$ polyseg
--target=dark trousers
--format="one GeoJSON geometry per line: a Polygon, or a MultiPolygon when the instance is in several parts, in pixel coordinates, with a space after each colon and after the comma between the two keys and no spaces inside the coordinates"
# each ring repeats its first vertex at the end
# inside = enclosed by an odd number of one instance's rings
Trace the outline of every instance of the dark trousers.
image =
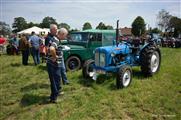
{"type": "Polygon", "coordinates": [[[24,65],[28,65],[28,61],[29,53],[29,49],[25,50],[22,50],[22,64],[24,65]]]}
{"type": "Polygon", "coordinates": [[[52,100],[56,100],[58,95],[59,95],[59,93],[61,89],[61,85],[60,82],[61,84],[60,79],[61,78],[60,71],[60,67],[58,67],[55,65],[52,64],[54,63],[47,63],[48,74],[49,76],[50,82],[51,92],[50,99],[52,100]]]}
{"type": "Polygon", "coordinates": [[[40,64],[40,52],[38,48],[37,50],[34,46],[33,48],[32,46],[31,51],[35,65],[40,64]]]}

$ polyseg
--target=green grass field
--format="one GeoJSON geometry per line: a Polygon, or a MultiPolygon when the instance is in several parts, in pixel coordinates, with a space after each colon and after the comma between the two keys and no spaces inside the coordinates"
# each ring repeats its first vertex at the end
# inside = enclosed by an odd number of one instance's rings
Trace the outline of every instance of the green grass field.
{"type": "Polygon", "coordinates": [[[59,97],[60,101],[58,104],[47,104],[50,92],[50,85],[45,63],[34,67],[32,57],[30,57],[30,65],[26,66],[21,65],[21,56],[11,56],[1,55],[0,58],[0,119],[5,119],[12,120],[10,119],[27,120],[61,120],[65,119],[76,120],[82,119],[87,120],[98,119],[105,120],[109,119],[144,120],[160,119],[177,120],[181,119],[181,49],[161,48],[162,56],[162,62],[160,72],[152,77],[148,78],[143,77],[138,67],[133,69],[134,72],[132,84],[127,88],[117,90],[115,84],[115,76],[102,76],[97,82],[83,79],[81,70],[73,73],[68,72],[68,78],[72,84],[63,87],[65,94],[59,97]]]}

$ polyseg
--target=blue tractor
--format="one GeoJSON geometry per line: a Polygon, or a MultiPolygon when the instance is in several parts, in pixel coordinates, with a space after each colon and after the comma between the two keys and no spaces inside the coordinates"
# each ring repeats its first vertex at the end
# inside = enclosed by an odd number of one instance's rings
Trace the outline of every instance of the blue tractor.
{"type": "MultiPolygon", "coordinates": [[[[141,45],[134,42],[134,41],[130,42],[126,41],[121,41],[120,43],[116,42],[116,44],[112,46],[100,47],[96,48],[94,55],[94,60],[89,60],[84,63],[82,71],[84,79],[85,78],[91,78],[95,80],[97,79],[97,75],[101,74],[112,73],[116,73],[117,75],[116,81],[116,85],[118,89],[121,88],[128,87],[130,84],[132,80],[132,67],[136,66],[140,66],[141,68],[142,73],[146,76],[151,76],[159,71],[161,62],[161,54],[160,50],[154,41],[151,40],[146,43],[141,45]]],[[[119,36],[118,23],[120,21],[117,21],[116,37],[116,41],[118,41],[119,36]]]]}

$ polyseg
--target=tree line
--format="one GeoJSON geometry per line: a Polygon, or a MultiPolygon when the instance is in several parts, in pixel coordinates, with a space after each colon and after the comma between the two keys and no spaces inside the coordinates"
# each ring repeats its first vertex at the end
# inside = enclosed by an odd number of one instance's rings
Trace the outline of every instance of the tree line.
{"type": "MultiPolygon", "coordinates": [[[[59,28],[62,27],[63,27],[70,31],[75,31],[79,29],[71,29],[70,25],[69,25],[66,23],[59,23],[52,17],[46,16],[48,17],[43,18],[42,22],[40,23],[35,23],[31,22],[27,23],[25,19],[25,18],[22,17],[18,17],[14,18],[14,22],[12,26],[13,30],[14,33],[18,32],[27,28],[34,27],[32,26],[37,26],[43,28],[49,28],[50,24],[56,24],[59,28]]],[[[96,28],[97,29],[113,29],[113,27],[109,25],[106,25],[102,22],[100,22],[96,28]]],[[[92,27],[91,23],[87,22],[83,24],[82,30],[91,29],[92,29],[92,27]]]]}
{"type": "MultiPolygon", "coordinates": [[[[157,15],[157,25],[158,27],[151,29],[153,28],[149,27],[147,32],[156,33],[160,33],[164,34],[168,36],[178,37],[181,32],[181,18],[179,18],[170,14],[169,12],[163,9],[159,11],[157,15]]],[[[146,29],[146,25],[144,19],[140,16],[139,16],[133,21],[132,26],[132,34],[135,36],[140,36],[144,34],[146,29]]]]}
{"type": "MultiPolygon", "coordinates": [[[[150,29],[149,27],[147,32],[158,33],[172,33],[173,36],[176,37],[181,33],[181,18],[175,17],[177,16],[172,16],[169,12],[163,9],[159,11],[157,15],[157,25],[158,27],[152,29],[150,26],[150,29]]],[[[43,18],[42,22],[40,23],[29,22],[29,23],[22,17],[18,17],[14,18],[14,21],[12,25],[13,30],[11,31],[14,33],[16,33],[20,31],[31,27],[36,26],[43,28],[49,28],[50,24],[56,24],[59,28],[62,27],[63,27],[70,31],[78,31],[78,29],[71,29],[70,25],[69,25],[66,23],[59,23],[52,17],[46,16],[48,17],[43,18]]],[[[134,36],[138,36],[138,37],[142,35],[146,32],[146,24],[144,20],[141,16],[137,16],[131,25],[132,26],[132,30],[131,31],[134,36]]],[[[8,24],[5,23],[0,21],[0,34],[4,35],[5,34],[10,34],[11,30],[8,24]]],[[[105,23],[101,22],[96,26],[96,29],[108,29],[110,30],[115,29],[110,25],[106,25],[105,23]]],[[[90,22],[85,22],[83,25],[82,30],[91,29],[92,29],[92,26],[90,22]]]]}

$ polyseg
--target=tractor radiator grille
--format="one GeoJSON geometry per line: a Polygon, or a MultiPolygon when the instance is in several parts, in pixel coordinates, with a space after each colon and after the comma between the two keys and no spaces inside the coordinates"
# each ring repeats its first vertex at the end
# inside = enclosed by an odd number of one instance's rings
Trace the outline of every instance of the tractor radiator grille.
{"type": "Polygon", "coordinates": [[[103,53],[96,52],[95,55],[95,65],[97,66],[104,67],[105,65],[105,54],[103,53]]]}
{"type": "Polygon", "coordinates": [[[98,66],[99,66],[99,52],[96,52],[95,55],[95,65],[98,66]]]}

